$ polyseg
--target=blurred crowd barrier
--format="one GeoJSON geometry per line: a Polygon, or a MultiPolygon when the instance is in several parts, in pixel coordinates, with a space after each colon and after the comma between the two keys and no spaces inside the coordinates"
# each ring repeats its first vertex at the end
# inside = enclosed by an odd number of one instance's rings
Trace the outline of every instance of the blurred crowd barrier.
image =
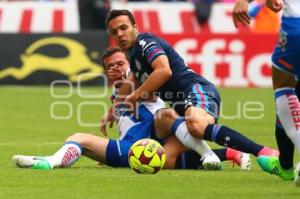
{"type": "MultiPolygon", "coordinates": [[[[184,57],[187,62],[197,73],[202,74],[218,86],[227,87],[271,87],[271,73],[270,56],[277,38],[276,34],[279,24],[278,15],[272,13],[259,3],[250,4],[249,13],[253,18],[252,24],[248,27],[237,29],[233,25],[231,14],[233,3],[229,2],[219,2],[211,4],[208,20],[199,21],[194,2],[151,2],[103,1],[103,4],[95,4],[111,9],[128,9],[134,13],[140,31],[152,32],[164,38],[184,57]]],[[[91,16],[83,16],[87,8],[82,2],[89,3],[89,7],[96,1],[86,0],[66,0],[62,1],[0,1],[0,84],[48,84],[57,79],[74,82],[79,75],[92,72],[104,73],[99,58],[104,49],[110,45],[114,45],[102,25],[104,19],[99,14],[93,15],[101,23],[87,22],[91,16]]],[[[98,82],[95,75],[93,78],[84,78],[80,80],[92,84],[98,82]]]]}
{"type": "Polygon", "coordinates": [[[209,13],[203,13],[209,16],[208,20],[204,20],[199,23],[197,12],[204,12],[204,8],[196,11],[194,3],[190,2],[126,2],[114,1],[110,3],[98,5],[96,0],[66,0],[64,1],[0,1],[0,33],[41,33],[64,32],[73,33],[88,29],[105,29],[105,26],[100,22],[103,22],[108,8],[117,9],[129,9],[134,13],[141,31],[150,31],[156,33],[174,34],[189,33],[203,33],[207,32],[214,33],[237,33],[241,32],[264,33],[276,33],[279,26],[279,16],[263,6],[263,3],[252,3],[249,9],[249,13],[253,18],[253,23],[249,27],[241,29],[236,29],[232,23],[231,12],[234,3],[212,3],[209,13]],[[99,20],[99,24],[94,23],[99,20]],[[97,12],[99,14],[92,14],[97,12]]]}
{"type": "Polygon", "coordinates": [[[71,33],[76,33],[80,32],[80,28],[79,21],[80,23],[77,1],[68,1],[62,2],[56,1],[52,2],[42,1],[0,1],[0,33],[54,33],[58,32],[71,33]]]}

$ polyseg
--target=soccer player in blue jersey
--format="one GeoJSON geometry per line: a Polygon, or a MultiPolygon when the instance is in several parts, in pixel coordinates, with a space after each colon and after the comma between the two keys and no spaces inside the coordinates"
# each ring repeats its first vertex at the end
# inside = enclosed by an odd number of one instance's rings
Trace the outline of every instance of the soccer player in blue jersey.
{"type": "MultiPolygon", "coordinates": [[[[172,128],[174,134],[182,128],[186,128],[191,135],[197,138],[215,142],[220,145],[229,147],[258,156],[263,155],[278,155],[278,152],[269,148],[256,143],[232,129],[225,126],[216,124],[219,114],[220,96],[215,86],[203,77],[194,73],[185,63],[184,61],[167,42],[160,38],[151,34],[138,32],[138,28],[135,22],[134,16],[127,10],[112,10],[108,15],[106,19],[106,25],[109,32],[117,44],[127,55],[130,62],[130,66],[131,70],[134,75],[131,81],[138,81],[142,84],[131,93],[132,88],[122,87],[123,93],[128,95],[126,98],[125,103],[135,106],[137,101],[143,100],[144,96],[159,95],[164,101],[169,103],[176,111],[179,115],[184,116],[185,120],[179,118],[174,124],[172,128]]],[[[187,142],[186,137],[182,137],[181,143],[187,142]]]]}
{"type": "MultiPolygon", "coordinates": [[[[266,0],[266,5],[275,12],[278,12],[283,9],[281,21],[281,27],[278,41],[272,55],[272,75],[273,87],[275,95],[275,99],[277,114],[276,129],[275,131],[277,144],[280,152],[279,159],[275,157],[261,157],[257,160],[265,171],[275,174],[285,180],[292,180],[295,178],[296,185],[300,186],[300,162],[298,164],[296,173],[293,166],[294,150],[295,146],[300,155],[300,105],[299,101],[300,97],[300,42],[300,1],[288,0],[266,0]],[[296,83],[295,76],[298,81],[297,86],[296,83]],[[296,84],[296,90],[294,89],[296,84]]],[[[237,0],[233,10],[233,20],[236,27],[238,27],[238,23],[242,23],[244,25],[249,25],[251,19],[248,15],[248,0],[237,0]]]]}
{"type": "MultiPolygon", "coordinates": [[[[159,98],[157,102],[145,103],[139,106],[139,118],[136,119],[131,116],[126,114],[120,117],[117,122],[120,134],[119,140],[109,139],[86,133],[77,133],[72,135],[66,139],[65,143],[57,152],[50,156],[46,156],[42,157],[18,155],[13,156],[13,161],[17,166],[38,169],[50,169],[60,167],[68,167],[75,163],[82,154],[101,163],[105,163],[110,166],[117,167],[129,167],[127,155],[130,147],[136,141],[143,138],[149,138],[157,139],[156,132],[162,137],[167,137],[165,133],[170,131],[171,125],[178,116],[169,109],[162,109],[166,106],[159,98]],[[154,120],[153,115],[161,115],[154,120]],[[162,111],[161,114],[157,112],[162,111]]],[[[196,169],[201,165],[199,153],[191,152],[182,153],[188,150],[173,136],[168,136],[163,142],[167,157],[165,168],[170,169],[178,168],[185,169],[196,169]],[[177,157],[182,154],[178,160],[177,157]]],[[[109,79],[112,83],[123,78],[128,75],[129,64],[123,52],[117,48],[110,48],[105,51],[102,61],[109,79]]],[[[222,161],[227,160],[231,160],[239,165],[244,170],[250,169],[251,165],[251,161],[248,155],[230,148],[214,150],[222,161]]]]}

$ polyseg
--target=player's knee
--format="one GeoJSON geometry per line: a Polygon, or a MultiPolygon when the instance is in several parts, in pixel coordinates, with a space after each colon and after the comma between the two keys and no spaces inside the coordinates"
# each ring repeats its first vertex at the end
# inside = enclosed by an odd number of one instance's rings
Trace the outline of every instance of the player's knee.
{"type": "Polygon", "coordinates": [[[295,82],[294,81],[290,82],[278,81],[277,82],[273,82],[273,88],[274,90],[286,87],[293,87],[291,88],[295,87],[295,82]]]}
{"type": "Polygon", "coordinates": [[[165,120],[167,119],[172,120],[176,119],[177,115],[178,114],[174,111],[176,110],[170,109],[163,109],[159,112],[158,116],[159,116],[161,120],[163,118],[165,120]]]}
{"type": "Polygon", "coordinates": [[[174,123],[174,122],[177,117],[177,115],[175,111],[171,109],[161,109],[155,116],[155,121],[154,123],[155,131],[157,138],[162,139],[163,139],[172,134],[171,128],[174,123]]]}
{"type": "Polygon", "coordinates": [[[198,138],[203,139],[204,135],[204,131],[207,125],[208,124],[206,124],[202,122],[191,121],[187,121],[187,126],[190,134],[193,136],[198,138]]]}
{"type": "Polygon", "coordinates": [[[87,134],[84,133],[75,133],[73,134],[66,139],[66,142],[71,141],[76,142],[80,144],[82,144],[83,140],[84,140],[84,136],[87,134]]]}
{"type": "Polygon", "coordinates": [[[272,76],[273,88],[274,90],[286,87],[292,87],[292,88],[296,86],[296,81],[294,77],[294,76],[288,74],[274,67],[272,67],[272,76]]]}
{"type": "Polygon", "coordinates": [[[210,116],[206,117],[206,126],[209,124],[214,124],[215,122],[215,120],[212,116],[208,115],[210,116]]]}
{"type": "Polygon", "coordinates": [[[213,117],[209,116],[205,117],[201,118],[203,119],[196,120],[194,119],[190,120],[186,120],[188,129],[191,135],[193,135],[195,137],[202,139],[204,138],[204,133],[206,128],[208,124],[214,124],[215,121],[213,117]]]}

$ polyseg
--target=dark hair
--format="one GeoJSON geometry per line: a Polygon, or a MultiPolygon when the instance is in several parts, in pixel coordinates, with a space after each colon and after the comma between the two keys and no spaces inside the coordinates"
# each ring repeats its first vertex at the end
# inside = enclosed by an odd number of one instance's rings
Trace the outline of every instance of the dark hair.
{"type": "Polygon", "coordinates": [[[129,19],[132,25],[135,25],[136,24],[135,19],[132,13],[128,10],[111,10],[107,15],[105,21],[106,27],[108,30],[108,25],[110,21],[119,16],[124,16],[122,15],[128,16],[129,19]]]}
{"type": "Polygon", "coordinates": [[[106,66],[104,65],[103,61],[105,58],[110,56],[114,54],[114,53],[121,52],[123,51],[118,47],[108,47],[110,48],[106,48],[103,53],[101,58],[101,62],[105,70],[106,70],[106,66]]]}

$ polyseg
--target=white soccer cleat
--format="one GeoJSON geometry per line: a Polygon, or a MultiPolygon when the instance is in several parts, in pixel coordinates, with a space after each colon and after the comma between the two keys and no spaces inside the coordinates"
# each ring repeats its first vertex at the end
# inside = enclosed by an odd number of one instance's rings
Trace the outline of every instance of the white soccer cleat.
{"type": "Polygon", "coordinates": [[[222,164],[220,160],[216,154],[212,151],[210,151],[208,152],[204,154],[203,154],[201,159],[202,161],[202,165],[204,169],[209,170],[221,170],[222,168],[222,164]]]}
{"type": "Polygon", "coordinates": [[[29,168],[41,170],[49,170],[53,168],[45,158],[41,157],[30,156],[20,155],[14,155],[12,158],[12,162],[17,166],[21,168],[29,168]]]}
{"type": "Polygon", "coordinates": [[[300,161],[297,165],[296,170],[296,176],[294,181],[296,186],[300,186],[300,161]]]}
{"type": "Polygon", "coordinates": [[[241,170],[250,170],[252,167],[252,162],[250,156],[250,154],[246,153],[240,152],[240,165],[239,165],[241,170]]]}
{"type": "Polygon", "coordinates": [[[38,160],[34,160],[34,156],[17,155],[14,155],[12,158],[12,162],[17,166],[23,168],[27,168],[31,167],[38,162],[36,161],[38,160]]]}

